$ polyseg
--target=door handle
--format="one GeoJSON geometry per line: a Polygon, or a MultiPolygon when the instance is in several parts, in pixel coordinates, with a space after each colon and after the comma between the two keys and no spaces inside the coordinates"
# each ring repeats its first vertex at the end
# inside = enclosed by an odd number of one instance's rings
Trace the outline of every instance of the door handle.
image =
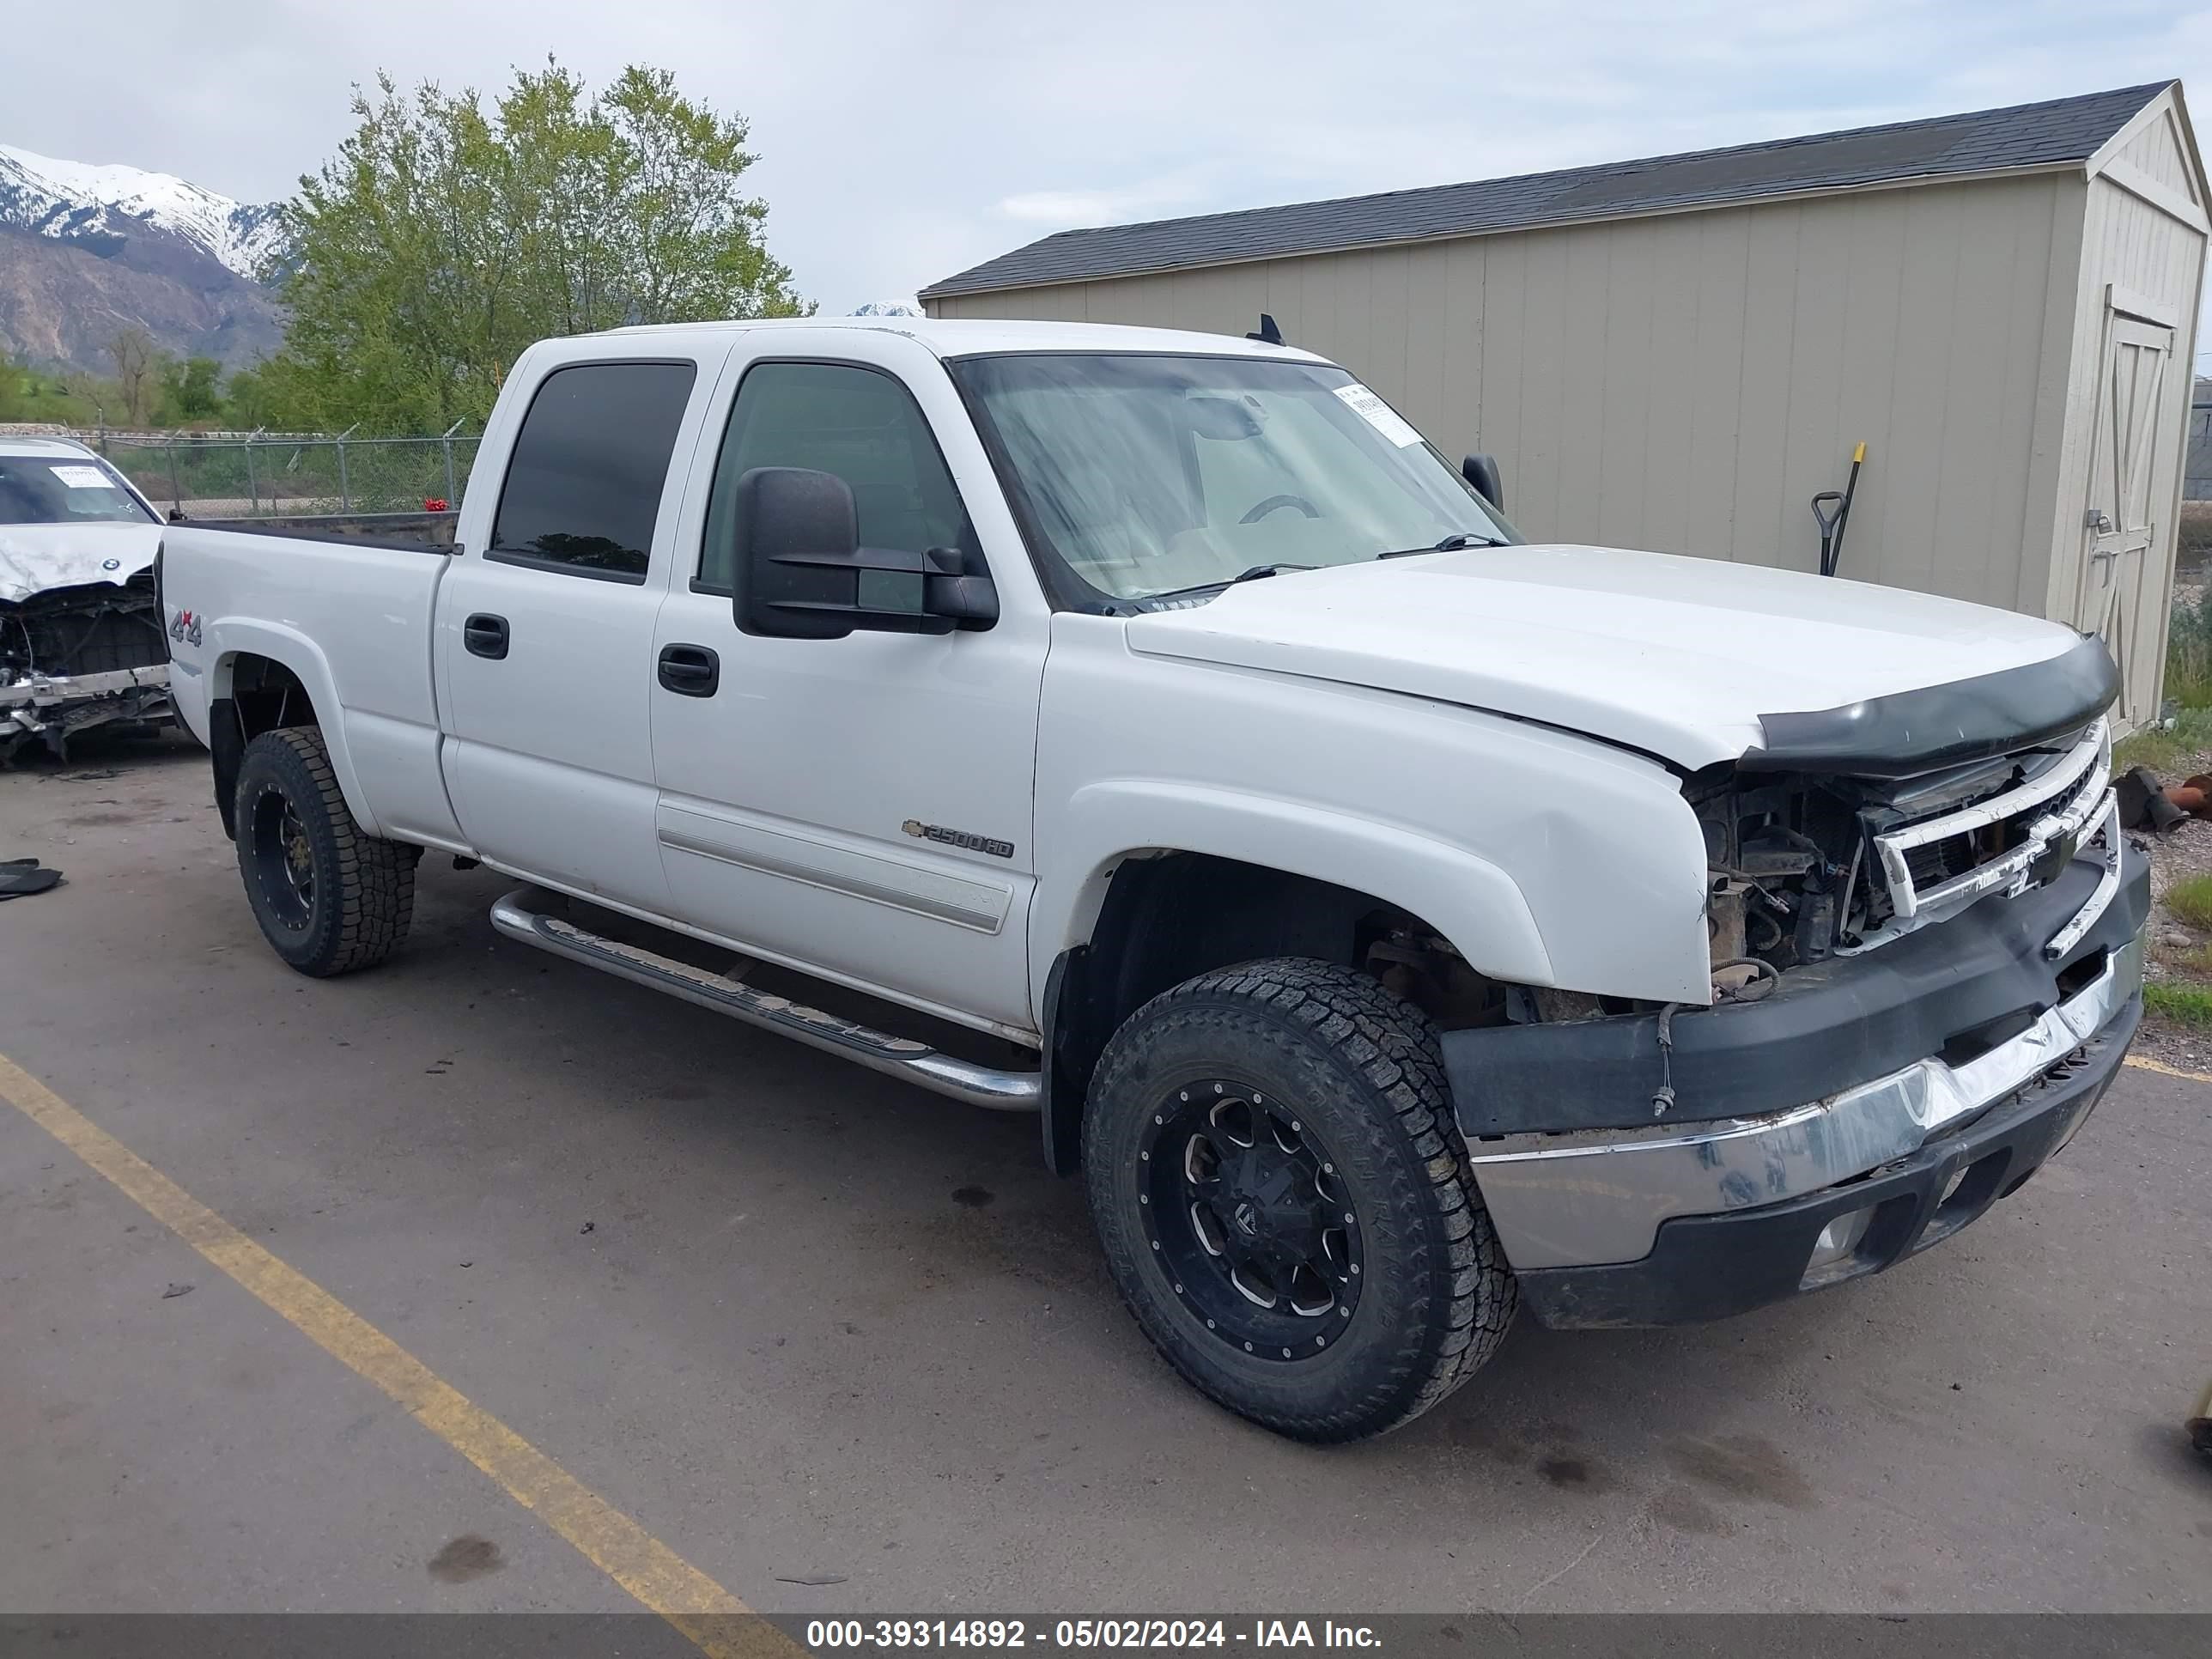
{"type": "Polygon", "coordinates": [[[719,657],[714,650],[696,645],[677,643],[664,647],[658,659],[658,672],[660,686],[679,695],[698,697],[714,696],[719,686],[719,657]]]}
{"type": "Polygon", "coordinates": [[[475,613],[465,618],[463,630],[465,647],[470,653],[494,660],[505,659],[509,649],[509,623],[504,617],[486,613],[475,613]]]}

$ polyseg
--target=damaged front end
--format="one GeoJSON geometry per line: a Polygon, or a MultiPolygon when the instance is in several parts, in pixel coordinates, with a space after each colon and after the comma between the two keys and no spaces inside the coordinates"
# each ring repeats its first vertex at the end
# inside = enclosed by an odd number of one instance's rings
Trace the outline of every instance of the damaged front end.
{"type": "Polygon", "coordinates": [[[2148,866],[2119,830],[2102,701],[2070,716],[1933,756],[1763,754],[1693,775],[1684,789],[1705,840],[1712,1003],[1600,1009],[1443,1032],[1440,1044],[1472,1170],[1528,1305],[1551,1326],[1660,1325],[1711,1318],[1881,1271],[1957,1231],[2025,1182],[2076,1132],[2116,1073],[2141,1016],[2142,932],[2149,906],[2148,866]]]}
{"type": "Polygon", "coordinates": [[[105,580],[51,588],[11,602],[0,599],[0,764],[6,764],[26,744],[42,744],[57,759],[66,760],[70,738],[91,727],[118,722],[143,723],[172,720],[167,644],[150,568],[119,583],[105,580]]]}
{"type": "MultiPolygon", "coordinates": [[[[1707,839],[1708,918],[1717,990],[1723,995],[1743,984],[1802,966],[1871,950],[1959,914],[1990,893],[2017,894],[2047,883],[2081,851],[2100,849],[2109,866],[2118,835],[2107,788],[2111,749],[2107,722],[2097,718],[2077,730],[2012,751],[1903,779],[1858,775],[1744,773],[1723,766],[1692,780],[1686,792],[1707,839]]],[[[2073,942],[2061,935],[2059,954],[2073,942]]]]}

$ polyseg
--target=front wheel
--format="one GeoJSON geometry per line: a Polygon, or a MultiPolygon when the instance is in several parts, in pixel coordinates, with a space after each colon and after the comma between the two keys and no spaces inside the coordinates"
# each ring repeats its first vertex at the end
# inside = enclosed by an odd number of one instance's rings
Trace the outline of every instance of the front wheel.
{"type": "Polygon", "coordinates": [[[335,975],[382,961],[404,939],[411,919],[416,849],[366,835],[354,818],[339,788],[320,732],[312,727],[283,727],[263,732],[246,744],[236,784],[234,822],[238,864],[252,908],[269,944],[289,966],[313,977],[335,975]]]}
{"type": "Polygon", "coordinates": [[[1149,1338],[1183,1376],[1219,1403],[1277,1431],[1312,1442],[1354,1440],[1401,1425],[1441,1401],[1484,1364],[1503,1337],[1517,1304],[1514,1281],[1455,1141],[1433,1028],[1421,1012],[1367,975],[1318,961],[1284,958],[1245,964],[1189,980],[1146,1005],[1116,1032],[1101,1060],[1086,1108],[1084,1158],[1092,1215],[1117,1285],[1149,1338]]]}

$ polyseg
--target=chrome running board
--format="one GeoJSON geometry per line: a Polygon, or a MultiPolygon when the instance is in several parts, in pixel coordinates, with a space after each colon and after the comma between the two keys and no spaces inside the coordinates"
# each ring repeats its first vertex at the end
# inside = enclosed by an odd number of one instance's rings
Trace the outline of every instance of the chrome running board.
{"type": "Polygon", "coordinates": [[[1042,1103],[1042,1073],[993,1068],[950,1057],[918,1041],[891,1036],[651,951],[601,937],[566,921],[527,908],[534,890],[522,887],[495,902],[489,915],[495,929],[509,938],[770,1031],[951,1097],[996,1110],[1037,1110],[1042,1103]]]}

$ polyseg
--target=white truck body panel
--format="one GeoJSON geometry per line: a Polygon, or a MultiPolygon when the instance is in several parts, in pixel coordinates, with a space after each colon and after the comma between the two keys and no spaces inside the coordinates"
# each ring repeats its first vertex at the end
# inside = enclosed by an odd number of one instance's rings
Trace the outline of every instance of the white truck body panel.
{"type": "Polygon", "coordinates": [[[1036,840],[1045,853],[1031,975],[1087,934],[1111,872],[1122,856],[1150,848],[1206,853],[1353,885],[1433,922],[1479,970],[1498,979],[1665,999],[1705,1000],[1701,840],[1677,780],[1658,764],[1614,746],[1432,700],[1257,671],[1146,656],[1129,648],[1129,625],[1112,618],[1057,617],[1039,752],[1036,840]]]}
{"type": "MultiPolygon", "coordinates": [[[[186,562],[191,601],[169,604],[171,617],[189,610],[202,641],[173,640],[172,694],[184,724],[206,743],[210,702],[229,695],[229,669],[240,653],[271,657],[295,673],[325,716],[333,766],[353,815],[371,834],[447,843],[459,837],[440,769],[441,731],[431,675],[431,630],[436,596],[450,562],[439,553],[171,526],[165,541],[165,579],[180,553],[186,562]]],[[[175,599],[174,578],[167,578],[166,597],[175,599]]]]}
{"type": "Polygon", "coordinates": [[[204,619],[204,641],[177,647],[181,709],[199,735],[235,653],[266,653],[295,672],[317,703],[349,808],[370,831],[477,855],[497,867],[986,1030],[1035,1041],[1051,962],[1083,937],[1118,860],[1157,851],[1208,852],[1358,888],[1428,919],[1478,969],[1501,980],[1692,1004],[1711,999],[1700,833],[1674,775],[1755,749],[1761,711],[1820,708],[2054,657],[2074,636],[2051,623],[1924,596],[1758,568],[1602,549],[1511,546],[1297,572],[1232,586],[1194,607],[1120,617],[1054,612],[977,429],[939,360],[951,352],[1107,350],[1321,360],[1221,337],[1072,325],[939,324],[902,318],[648,328],[539,344],[518,362],[486,433],[453,556],[171,528],[168,594],[204,619]],[[1003,611],[986,631],[786,641],[741,634],[725,595],[693,586],[709,475],[746,368],[766,359],[858,363],[896,378],[920,404],[974,525],[1003,611]],[[507,459],[534,384],[562,365],[676,358],[698,365],[641,584],[586,580],[484,560],[507,459]],[[655,689],[650,659],[677,641],[721,653],[723,691],[696,702],[655,689]],[[498,663],[463,650],[463,623],[478,611],[507,617],[515,645],[498,663]],[[921,837],[907,825],[948,825],[1013,848],[1011,858],[921,837]]]}
{"type": "Polygon", "coordinates": [[[1035,1051],[985,1054],[808,1000],[774,976],[638,943],[521,887],[490,907],[498,934],[981,1107],[1039,1111],[1048,1164],[1085,1174],[1118,1285],[1179,1369],[1237,1410],[1320,1438],[1384,1427],[1449,1392],[1522,1304],[1555,1326],[1613,1327],[1713,1318],[1883,1268],[1966,1224],[2066,1143],[2115,1073],[2137,1021],[2148,869],[2119,834],[2104,714],[2118,681],[2103,647],[2045,622],[1846,580],[1619,550],[1520,544],[1480,460],[1456,470],[1345,370],[1278,347],[1158,330],[862,319],[628,330],[533,346],[504,383],[450,550],[173,527],[157,567],[182,715],[204,743],[264,936],[302,973],[370,966],[404,934],[416,843],[1035,1051]],[[325,751],[355,823],[331,805],[325,751]]]}
{"type": "MultiPolygon", "coordinates": [[[[726,678],[714,699],[653,696],[651,750],[659,776],[658,838],[673,912],[787,960],[800,962],[997,1031],[1027,1036],[1036,1030],[1027,924],[1035,873],[1030,821],[1036,738],[1050,616],[981,445],[933,354],[900,331],[786,326],[738,332],[730,367],[710,403],[694,474],[708,475],[744,368],[765,358],[835,361],[884,369],[908,386],[929,422],[998,582],[1002,616],[990,630],[937,636],[860,633],[824,641],[743,635],[726,592],[694,589],[690,562],[671,559],[653,647],[691,641],[720,653],[726,678]],[[959,826],[1012,846],[1005,859],[948,847],[904,833],[907,822],[959,826]]],[[[708,506],[703,488],[684,501],[675,535],[678,546],[699,548],[708,506]]]]}
{"type": "Polygon", "coordinates": [[[1592,547],[1523,545],[1423,555],[1373,568],[1352,564],[1239,585],[1204,606],[1132,618],[1127,626],[1133,650],[1385,689],[1594,733],[1694,770],[1761,746],[1759,714],[1822,709],[1928,684],[1932,660],[1946,679],[1964,679],[2057,655],[2076,642],[2073,631],[2047,621],[1895,588],[1679,556],[1592,547]]]}

